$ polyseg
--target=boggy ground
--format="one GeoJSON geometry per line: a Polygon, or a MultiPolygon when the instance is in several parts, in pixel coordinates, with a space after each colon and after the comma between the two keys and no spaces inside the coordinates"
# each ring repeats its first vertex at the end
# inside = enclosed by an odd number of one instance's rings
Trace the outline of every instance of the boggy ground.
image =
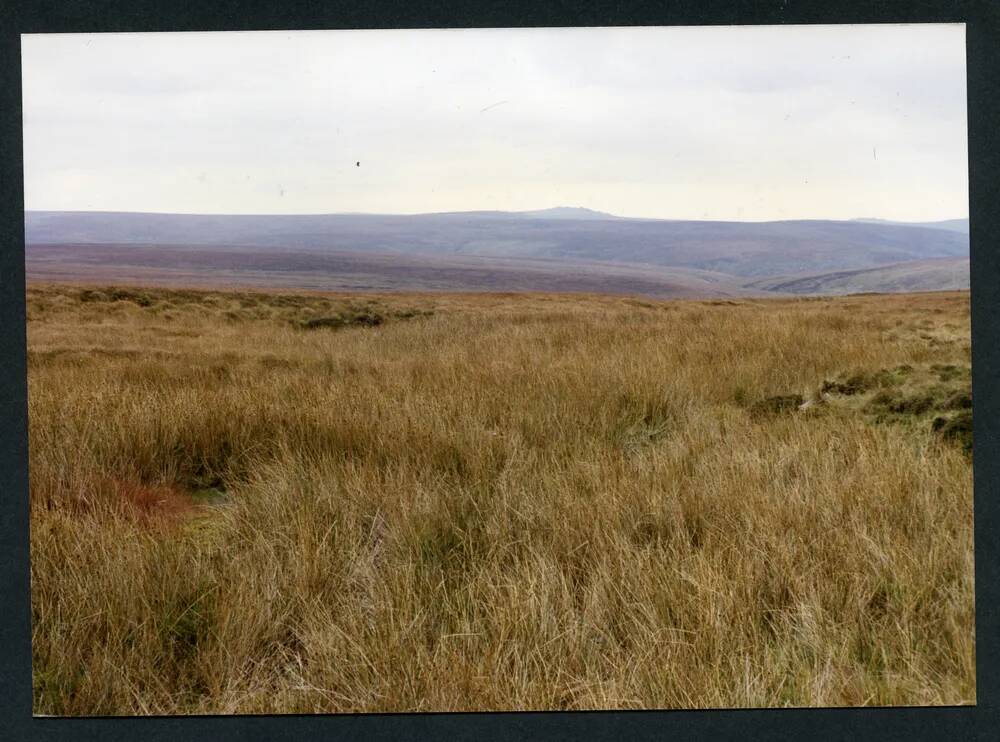
{"type": "Polygon", "coordinates": [[[975,699],[971,436],[963,433],[969,410],[969,297],[963,293],[751,301],[665,301],[560,295],[304,295],[31,285],[28,290],[34,710],[46,714],[135,714],[973,703],[975,699]]]}

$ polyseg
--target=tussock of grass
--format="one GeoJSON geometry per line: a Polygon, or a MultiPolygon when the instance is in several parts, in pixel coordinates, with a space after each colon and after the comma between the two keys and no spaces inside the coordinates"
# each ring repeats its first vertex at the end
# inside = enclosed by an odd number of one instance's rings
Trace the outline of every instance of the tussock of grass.
{"type": "Polygon", "coordinates": [[[869,401],[868,408],[872,411],[878,413],[883,411],[900,415],[920,415],[930,411],[935,408],[935,398],[932,394],[926,393],[911,395],[894,394],[890,392],[880,392],[869,401]]]}
{"type": "Polygon", "coordinates": [[[972,416],[971,411],[965,410],[949,417],[936,417],[932,424],[932,429],[944,439],[954,441],[959,444],[966,453],[971,454],[972,450],[972,416]]]}
{"type": "Polygon", "coordinates": [[[755,403],[749,407],[750,416],[756,419],[765,418],[782,413],[786,413],[798,410],[804,403],[804,398],[798,394],[792,394],[788,395],[778,395],[766,398],[755,403]]]}
{"type": "Polygon", "coordinates": [[[967,373],[943,381],[932,365],[968,367],[966,294],[742,302],[737,306],[568,296],[334,296],[145,290],[153,305],[82,300],[78,289],[33,286],[28,293],[34,709],[45,714],[133,714],[971,703],[975,696],[971,466],[948,426],[968,409],[930,410],[880,424],[865,408],[876,394],[933,394],[936,406],[967,390],[967,373]],[[813,396],[827,381],[887,370],[899,383],[873,385],[804,410],[790,403],[758,415],[752,406],[764,399],[813,396]],[[339,316],[369,306],[388,318],[380,327],[304,332],[296,325],[307,318],[339,316]],[[169,491],[191,503],[158,528],[156,508],[121,507],[122,492],[143,503],[169,491]],[[958,341],[930,345],[918,332],[958,341]],[[905,329],[930,309],[925,329],[905,329]]]}
{"type": "Polygon", "coordinates": [[[372,327],[381,325],[385,320],[385,316],[376,310],[370,308],[358,309],[332,316],[313,317],[301,321],[302,329],[339,328],[355,326],[372,327]]]}
{"type": "Polygon", "coordinates": [[[857,407],[876,423],[884,423],[928,427],[946,441],[959,445],[966,453],[971,455],[972,445],[971,408],[971,370],[969,366],[933,363],[915,367],[909,364],[902,364],[893,369],[882,369],[872,373],[855,373],[844,381],[825,381],[820,390],[822,400],[838,400],[840,404],[857,407]]]}

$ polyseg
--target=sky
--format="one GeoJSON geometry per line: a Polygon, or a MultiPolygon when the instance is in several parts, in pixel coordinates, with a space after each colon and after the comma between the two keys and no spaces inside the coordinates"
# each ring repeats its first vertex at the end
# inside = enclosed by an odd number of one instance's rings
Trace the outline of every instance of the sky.
{"type": "Polygon", "coordinates": [[[927,221],[968,216],[965,37],[962,24],[508,29],[100,34],[35,34],[22,36],[25,208],[41,210],[100,210],[206,213],[409,213],[578,206],[634,217],[749,220],[873,217],[906,221],[927,221]]]}

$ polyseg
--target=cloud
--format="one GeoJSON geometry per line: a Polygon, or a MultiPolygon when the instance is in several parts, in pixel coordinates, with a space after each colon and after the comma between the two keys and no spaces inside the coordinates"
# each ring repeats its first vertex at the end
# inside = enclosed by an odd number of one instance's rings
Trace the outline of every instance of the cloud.
{"type": "Polygon", "coordinates": [[[489,208],[537,208],[563,203],[645,216],[735,218],[880,216],[904,219],[959,217],[967,213],[964,27],[953,25],[282,32],[30,35],[23,37],[26,207],[212,212],[408,212],[489,208]]]}

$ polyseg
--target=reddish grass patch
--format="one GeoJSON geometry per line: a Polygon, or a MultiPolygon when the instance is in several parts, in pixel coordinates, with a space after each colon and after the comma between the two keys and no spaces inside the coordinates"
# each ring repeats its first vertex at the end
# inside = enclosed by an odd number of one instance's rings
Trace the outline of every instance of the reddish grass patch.
{"type": "Polygon", "coordinates": [[[149,525],[167,524],[175,521],[196,511],[199,506],[177,485],[148,485],[132,481],[112,479],[108,483],[115,505],[142,522],[149,525]]]}

